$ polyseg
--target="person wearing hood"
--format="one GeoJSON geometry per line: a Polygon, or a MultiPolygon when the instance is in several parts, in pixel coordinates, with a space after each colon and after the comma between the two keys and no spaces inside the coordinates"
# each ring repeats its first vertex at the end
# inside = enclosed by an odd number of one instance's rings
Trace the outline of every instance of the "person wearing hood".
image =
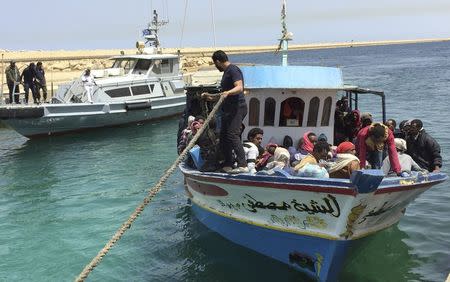
{"type": "MultiPolygon", "coordinates": [[[[407,149],[407,144],[405,140],[400,138],[395,138],[395,146],[398,153],[398,156],[401,167],[401,171],[404,172],[410,173],[412,170],[417,171],[424,171],[413,159],[412,157],[405,153],[407,149]]],[[[392,171],[389,158],[387,157],[386,157],[383,162],[382,169],[385,175],[392,173],[392,171]]]]}
{"type": "Polygon", "coordinates": [[[356,151],[355,146],[352,142],[345,141],[338,145],[336,152],[337,153],[335,162],[331,164],[328,170],[330,178],[337,178],[350,179],[353,172],[360,169],[360,165],[358,157],[356,157],[356,151]]]}

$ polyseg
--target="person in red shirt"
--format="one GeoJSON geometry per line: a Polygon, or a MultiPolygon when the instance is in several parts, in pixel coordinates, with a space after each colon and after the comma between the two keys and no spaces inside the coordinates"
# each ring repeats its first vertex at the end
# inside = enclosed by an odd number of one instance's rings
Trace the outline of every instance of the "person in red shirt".
{"type": "Polygon", "coordinates": [[[383,151],[387,148],[392,170],[397,174],[401,174],[401,168],[396,149],[392,131],[384,125],[380,123],[374,123],[361,129],[358,133],[357,139],[358,155],[361,168],[364,168],[366,163],[366,156],[373,169],[380,169],[383,161],[383,151]]]}

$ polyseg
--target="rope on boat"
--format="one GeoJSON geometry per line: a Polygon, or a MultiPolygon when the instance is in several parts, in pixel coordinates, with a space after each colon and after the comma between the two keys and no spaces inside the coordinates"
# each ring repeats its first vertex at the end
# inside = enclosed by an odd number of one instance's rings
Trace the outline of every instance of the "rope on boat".
{"type": "Polygon", "coordinates": [[[80,282],[85,280],[88,276],[101,261],[103,258],[109,251],[121,238],[126,231],[143,211],[147,205],[148,205],[161,189],[163,185],[167,180],[171,174],[175,171],[177,167],[197,141],[207,127],[222,103],[225,97],[221,95],[220,98],[208,116],[203,125],[187,146],[175,161],[165,172],[158,182],[149,190],[147,195],[141,203],[137,206],[135,210],[116,232],[106,244],[83,270],[74,281],[80,282]]]}

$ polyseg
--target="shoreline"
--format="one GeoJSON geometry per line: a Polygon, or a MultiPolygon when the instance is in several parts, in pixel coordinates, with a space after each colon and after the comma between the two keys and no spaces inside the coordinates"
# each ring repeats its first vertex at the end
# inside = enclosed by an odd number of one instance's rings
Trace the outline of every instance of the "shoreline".
{"type": "MultiPolygon", "coordinates": [[[[0,54],[4,55],[3,58],[6,62],[13,59],[17,62],[26,62],[32,60],[50,61],[65,60],[90,59],[105,59],[117,55],[122,51],[126,54],[135,54],[136,49],[99,49],[91,50],[88,49],[84,50],[0,50],[0,54]]],[[[434,38],[432,39],[396,40],[370,41],[348,42],[315,43],[301,44],[290,44],[288,49],[292,51],[301,50],[327,49],[340,48],[360,47],[375,46],[409,44],[414,44],[438,42],[449,42],[450,38],[434,38]]],[[[241,54],[250,53],[271,52],[277,49],[277,45],[265,45],[263,46],[230,46],[208,47],[195,47],[173,48],[162,48],[163,52],[175,53],[179,50],[181,55],[188,56],[198,56],[196,55],[206,56],[219,49],[231,54],[241,54]]]]}

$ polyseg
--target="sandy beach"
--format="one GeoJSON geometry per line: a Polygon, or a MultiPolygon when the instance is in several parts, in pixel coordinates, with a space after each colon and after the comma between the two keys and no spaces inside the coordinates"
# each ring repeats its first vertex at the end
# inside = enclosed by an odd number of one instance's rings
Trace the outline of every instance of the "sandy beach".
{"type": "MultiPolygon", "coordinates": [[[[80,76],[83,70],[87,68],[96,69],[110,67],[110,62],[108,58],[122,54],[135,54],[137,49],[127,49],[77,50],[73,51],[61,50],[57,50],[47,51],[43,50],[31,51],[24,50],[16,51],[0,49],[0,52],[3,62],[0,66],[0,70],[3,78],[1,82],[6,83],[4,71],[11,60],[15,60],[20,70],[23,70],[29,62],[43,61],[49,88],[53,85],[53,89],[56,89],[59,84],[69,81],[80,76]]],[[[171,53],[175,54],[179,52],[181,57],[181,67],[184,73],[191,73],[206,65],[211,65],[210,56],[216,50],[221,49],[230,54],[236,54],[266,52],[272,52],[276,50],[277,45],[271,45],[267,46],[236,46],[206,47],[184,48],[180,49],[176,48],[162,48],[163,52],[171,53]]],[[[382,41],[352,42],[318,43],[304,44],[289,44],[289,50],[305,50],[335,48],[344,48],[368,46],[438,42],[450,41],[450,38],[433,39],[382,41]]],[[[5,84],[3,87],[3,93],[8,92],[5,84]]]]}

